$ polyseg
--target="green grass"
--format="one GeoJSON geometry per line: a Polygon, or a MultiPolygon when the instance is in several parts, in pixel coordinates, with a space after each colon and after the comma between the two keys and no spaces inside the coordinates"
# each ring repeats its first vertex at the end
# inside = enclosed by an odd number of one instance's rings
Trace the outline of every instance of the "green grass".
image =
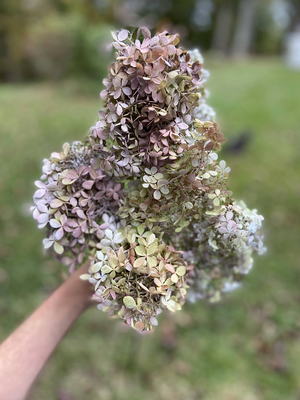
{"type": "MultiPolygon", "coordinates": [[[[175,400],[179,399],[230,400],[266,400],[299,399],[300,393],[300,305],[299,199],[300,195],[300,141],[299,108],[300,74],[289,71],[278,60],[254,60],[240,63],[210,62],[211,77],[209,84],[212,105],[217,109],[219,121],[227,139],[247,128],[253,130],[253,138],[245,152],[239,155],[223,154],[225,159],[232,169],[229,184],[237,199],[244,199],[249,207],[258,209],[265,217],[265,232],[268,251],[266,255],[255,260],[255,266],[245,281],[243,288],[227,296],[221,303],[213,305],[202,302],[195,305],[186,305],[183,311],[175,315],[163,315],[154,334],[143,336],[124,328],[121,322],[110,320],[96,309],[90,309],[76,323],[56,352],[37,383],[32,396],[33,400],[63,399],[80,400],[142,399],[175,400]]],[[[100,104],[97,93],[102,85],[94,86],[89,82],[88,86],[65,84],[0,85],[0,337],[1,341],[60,284],[62,267],[43,253],[42,244],[43,232],[38,230],[34,221],[26,214],[34,191],[33,181],[39,178],[43,159],[53,151],[59,151],[63,142],[80,139],[95,121],[100,104]]]]}

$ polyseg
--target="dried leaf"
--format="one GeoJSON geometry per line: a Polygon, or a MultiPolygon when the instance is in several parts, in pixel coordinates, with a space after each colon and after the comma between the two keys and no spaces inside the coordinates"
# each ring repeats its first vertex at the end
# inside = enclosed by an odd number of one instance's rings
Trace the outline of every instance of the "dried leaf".
{"type": "Polygon", "coordinates": [[[126,30],[121,30],[118,34],[118,39],[119,41],[123,41],[127,39],[128,35],[128,31],[126,30]]]}
{"type": "Polygon", "coordinates": [[[136,326],[134,326],[137,331],[142,332],[144,330],[145,326],[143,322],[142,321],[138,321],[135,325],[136,326]]]}
{"type": "Polygon", "coordinates": [[[126,307],[130,309],[133,309],[137,307],[137,305],[133,297],[129,296],[125,296],[123,299],[123,302],[126,307]]]}
{"type": "Polygon", "coordinates": [[[157,243],[155,242],[151,244],[147,247],[147,255],[149,256],[153,254],[157,251],[158,247],[157,243]]]}
{"type": "Polygon", "coordinates": [[[55,199],[51,201],[50,206],[53,208],[58,208],[62,206],[64,204],[63,201],[62,201],[58,199],[55,199]]]}
{"type": "Polygon", "coordinates": [[[161,197],[161,192],[159,190],[155,190],[153,195],[156,200],[159,200],[161,197]]]}
{"type": "Polygon", "coordinates": [[[146,254],[146,250],[144,246],[138,245],[140,246],[135,247],[135,251],[137,255],[142,256],[146,256],[147,252],[146,254]]]}
{"type": "Polygon", "coordinates": [[[57,242],[55,242],[54,245],[54,249],[57,254],[62,254],[64,251],[64,249],[62,245],[57,242]]]}
{"type": "Polygon", "coordinates": [[[145,259],[145,257],[141,257],[141,258],[136,259],[133,264],[134,269],[135,268],[139,268],[143,266],[145,262],[146,257],[145,259]]]}

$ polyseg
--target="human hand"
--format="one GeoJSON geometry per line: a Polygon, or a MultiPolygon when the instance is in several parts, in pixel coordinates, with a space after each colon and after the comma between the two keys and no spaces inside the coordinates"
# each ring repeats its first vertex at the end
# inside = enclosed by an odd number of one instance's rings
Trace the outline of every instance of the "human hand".
{"type": "Polygon", "coordinates": [[[11,400],[24,400],[38,375],[55,349],[71,326],[77,319],[89,306],[93,304],[92,297],[92,287],[89,282],[80,280],[80,275],[87,272],[90,262],[86,262],[67,279],[34,313],[4,341],[0,347],[0,399],[11,400]]]}

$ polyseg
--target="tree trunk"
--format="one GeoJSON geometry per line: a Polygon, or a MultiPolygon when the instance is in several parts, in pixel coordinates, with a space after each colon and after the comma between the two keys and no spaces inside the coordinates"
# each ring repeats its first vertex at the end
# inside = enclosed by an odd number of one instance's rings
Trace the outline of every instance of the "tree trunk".
{"type": "Polygon", "coordinates": [[[255,20],[257,5],[257,0],[240,0],[235,30],[231,52],[233,56],[238,57],[242,57],[246,56],[249,52],[251,47],[252,41],[254,34],[255,24],[255,20]]]}
{"type": "Polygon", "coordinates": [[[289,28],[290,32],[300,31],[300,5],[299,0],[292,0],[291,4],[292,6],[292,11],[290,29],[289,28]]]}
{"type": "Polygon", "coordinates": [[[232,28],[234,16],[234,7],[232,1],[226,1],[221,3],[217,14],[215,26],[212,43],[212,50],[221,54],[225,55],[229,51],[229,47],[232,28]]]}

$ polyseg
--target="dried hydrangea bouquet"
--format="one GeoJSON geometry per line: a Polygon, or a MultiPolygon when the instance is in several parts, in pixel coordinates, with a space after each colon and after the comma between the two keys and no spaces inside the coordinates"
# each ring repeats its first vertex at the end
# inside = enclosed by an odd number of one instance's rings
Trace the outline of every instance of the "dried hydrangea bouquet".
{"type": "Polygon", "coordinates": [[[226,185],[230,169],[223,160],[219,162],[217,153],[225,141],[215,122],[215,112],[206,104],[207,92],[204,87],[208,74],[202,67],[202,58],[197,50],[188,52],[178,46],[179,36],[162,32],[152,37],[148,29],[143,28],[132,34],[125,29],[113,35],[116,57],[109,69],[109,77],[103,80],[106,88],[101,93],[105,106],[99,113],[99,121],[91,129],[85,141],[64,144],[62,153],[52,153],[50,159],[44,160],[43,174],[34,197],[33,215],[41,228],[47,227],[47,236],[44,240],[44,247],[52,249],[57,258],[70,267],[71,272],[87,258],[91,261],[89,272],[81,277],[93,283],[98,307],[112,315],[117,315],[138,331],[151,330],[157,323],[157,315],[164,309],[179,311],[187,299],[193,300],[206,297],[211,301],[218,301],[221,293],[235,288],[252,267],[252,252],[264,252],[260,230],[263,217],[234,200],[226,185]]]}

